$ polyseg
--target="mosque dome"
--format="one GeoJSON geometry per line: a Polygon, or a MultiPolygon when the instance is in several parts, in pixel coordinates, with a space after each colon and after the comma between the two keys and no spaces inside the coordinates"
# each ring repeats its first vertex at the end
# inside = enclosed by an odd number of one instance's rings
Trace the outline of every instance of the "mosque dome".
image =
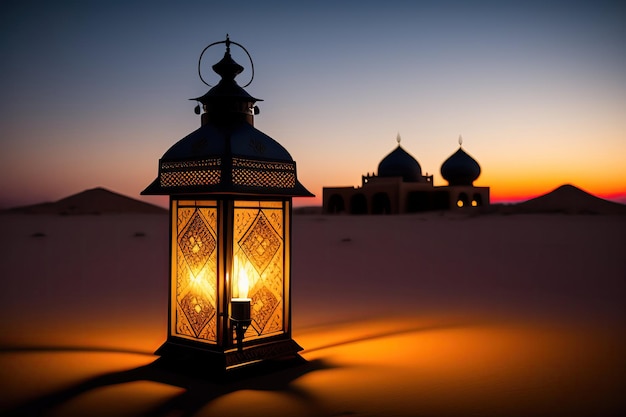
{"type": "Polygon", "coordinates": [[[440,171],[443,178],[448,182],[450,186],[461,185],[473,186],[473,181],[478,178],[481,172],[480,165],[459,146],[459,149],[446,160],[442,165],[440,171]]]}
{"type": "Polygon", "coordinates": [[[378,168],[378,177],[402,177],[403,181],[408,182],[419,182],[422,178],[422,174],[421,167],[415,158],[412,156],[401,147],[398,140],[398,147],[380,161],[378,168]]]}

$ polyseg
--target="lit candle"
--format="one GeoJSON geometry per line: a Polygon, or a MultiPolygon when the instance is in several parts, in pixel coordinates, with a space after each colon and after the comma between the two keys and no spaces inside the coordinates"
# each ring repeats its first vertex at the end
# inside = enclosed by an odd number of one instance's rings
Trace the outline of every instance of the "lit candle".
{"type": "Polygon", "coordinates": [[[238,297],[231,299],[231,318],[235,320],[250,320],[250,310],[251,300],[248,296],[249,283],[247,274],[243,266],[239,271],[237,279],[238,297]]]}

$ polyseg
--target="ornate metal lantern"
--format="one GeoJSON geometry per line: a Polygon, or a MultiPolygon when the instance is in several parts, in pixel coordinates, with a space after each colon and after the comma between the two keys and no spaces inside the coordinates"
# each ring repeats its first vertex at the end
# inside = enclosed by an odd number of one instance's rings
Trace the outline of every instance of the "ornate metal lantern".
{"type": "Polygon", "coordinates": [[[294,356],[302,349],[291,337],[291,282],[290,269],[292,196],[313,196],[298,182],[295,163],[288,152],[277,142],[252,126],[257,100],[236,83],[235,78],[244,68],[233,60],[230,53],[231,44],[239,46],[250,56],[244,47],[228,38],[205,47],[198,65],[200,77],[203,82],[200,66],[204,52],[213,45],[226,44],[225,56],[212,67],[222,79],[204,95],[194,99],[202,104],[201,127],[174,144],[159,160],[158,178],[141,193],[147,195],[170,195],[170,281],[168,338],[156,353],[164,357],[186,358],[220,369],[227,369],[262,360],[285,356],[294,356]]]}

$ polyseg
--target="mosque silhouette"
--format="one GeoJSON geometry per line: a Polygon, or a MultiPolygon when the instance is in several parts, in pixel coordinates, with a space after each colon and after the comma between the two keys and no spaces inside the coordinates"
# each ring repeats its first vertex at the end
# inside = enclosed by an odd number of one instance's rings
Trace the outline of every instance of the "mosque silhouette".
{"type": "Polygon", "coordinates": [[[448,182],[448,186],[433,186],[433,175],[422,175],[421,167],[417,160],[400,146],[400,134],[397,138],[398,146],[380,161],[377,174],[363,174],[361,187],[323,187],[323,212],[330,214],[399,214],[438,210],[465,210],[489,204],[490,187],[477,187],[472,184],[480,176],[481,168],[477,161],[462,149],[462,138],[459,138],[459,149],[443,162],[440,169],[442,177],[448,182]]]}

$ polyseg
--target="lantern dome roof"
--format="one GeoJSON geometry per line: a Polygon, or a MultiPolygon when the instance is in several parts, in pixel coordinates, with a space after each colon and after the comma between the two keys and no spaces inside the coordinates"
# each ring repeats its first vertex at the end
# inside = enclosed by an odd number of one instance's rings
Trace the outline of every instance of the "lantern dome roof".
{"type": "Polygon", "coordinates": [[[262,194],[300,196],[309,196],[313,195],[297,180],[295,162],[287,150],[276,141],[245,121],[227,126],[221,126],[210,123],[203,126],[181,139],[165,152],[159,162],[159,177],[141,194],[217,193],[262,194]]]}
{"type": "Polygon", "coordinates": [[[236,157],[294,162],[288,151],[274,139],[247,123],[239,123],[226,129],[212,124],[204,125],[183,138],[169,148],[162,156],[161,160],[177,160],[191,158],[196,159],[219,158],[229,154],[236,157]]]}
{"type": "Polygon", "coordinates": [[[378,177],[402,177],[403,181],[408,182],[419,182],[422,178],[422,172],[421,167],[417,160],[400,146],[400,138],[398,135],[398,146],[390,153],[382,159],[378,166],[378,177]]]}
{"type": "Polygon", "coordinates": [[[451,186],[458,185],[473,185],[473,181],[480,177],[481,169],[477,161],[464,151],[460,145],[459,149],[447,159],[442,165],[440,171],[442,176],[451,186]]]}
{"type": "Polygon", "coordinates": [[[179,140],[165,152],[159,161],[159,175],[141,194],[153,195],[187,194],[191,193],[272,195],[289,196],[313,196],[298,180],[296,174],[296,165],[288,151],[276,141],[254,127],[252,105],[259,100],[250,96],[234,79],[244,68],[234,61],[229,53],[231,43],[244,48],[227,37],[225,41],[217,42],[208,46],[220,43],[226,43],[226,52],[222,60],[213,66],[213,70],[221,76],[221,81],[204,95],[195,99],[203,104],[205,112],[201,119],[201,127],[179,140]]]}

